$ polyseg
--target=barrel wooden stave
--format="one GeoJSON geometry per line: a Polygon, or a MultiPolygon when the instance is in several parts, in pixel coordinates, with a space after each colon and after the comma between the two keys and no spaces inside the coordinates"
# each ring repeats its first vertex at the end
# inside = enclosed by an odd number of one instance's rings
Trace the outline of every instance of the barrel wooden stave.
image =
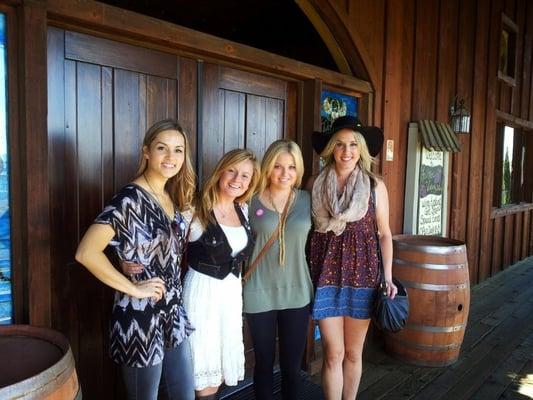
{"type": "Polygon", "coordinates": [[[397,333],[385,335],[387,348],[398,358],[417,365],[434,366],[443,366],[452,364],[457,360],[464,336],[470,303],[469,279],[466,249],[463,243],[449,239],[437,237],[425,237],[405,235],[400,235],[393,238],[394,250],[393,275],[401,281],[407,289],[410,300],[410,314],[405,328],[397,333]]]}

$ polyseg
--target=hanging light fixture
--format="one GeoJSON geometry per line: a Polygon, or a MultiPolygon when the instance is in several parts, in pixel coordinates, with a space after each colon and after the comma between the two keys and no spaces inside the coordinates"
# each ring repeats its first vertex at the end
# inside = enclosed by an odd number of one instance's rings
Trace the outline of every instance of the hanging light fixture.
{"type": "Polygon", "coordinates": [[[457,97],[455,97],[453,103],[450,107],[450,111],[451,127],[455,133],[470,133],[470,122],[471,116],[469,112],[464,105],[464,99],[460,99],[457,105],[457,97]]]}

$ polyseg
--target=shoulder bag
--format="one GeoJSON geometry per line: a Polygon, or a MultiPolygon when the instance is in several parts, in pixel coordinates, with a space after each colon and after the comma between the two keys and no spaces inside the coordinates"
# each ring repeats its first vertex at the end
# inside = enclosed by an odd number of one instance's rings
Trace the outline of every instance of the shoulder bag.
{"type": "MultiPolygon", "coordinates": [[[[377,227],[377,222],[375,219],[375,229],[377,245],[377,249],[379,268],[380,282],[372,314],[372,319],[379,329],[391,332],[398,332],[405,326],[409,313],[409,301],[407,292],[401,282],[393,277],[393,282],[398,291],[393,300],[387,294],[387,290],[384,273],[384,269],[377,227]]],[[[372,197],[374,204],[376,210],[375,193],[372,189],[372,197]]]]}

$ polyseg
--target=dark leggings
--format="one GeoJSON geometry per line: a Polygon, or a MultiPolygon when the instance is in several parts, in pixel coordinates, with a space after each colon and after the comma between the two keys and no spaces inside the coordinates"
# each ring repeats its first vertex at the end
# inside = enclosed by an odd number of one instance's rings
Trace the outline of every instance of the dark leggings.
{"type": "Polygon", "coordinates": [[[279,358],[282,381],[282,399],[292,400],[301,398],[300,394],[301,386],[300,366],[305,348],[310,312],[310,305],[301,308],[281,310],[275,310],[259,313],[247,313],[246,315],[253,341],[255,356],[254,379],[254,392],[257,400],[273,399],[273,368],[275,359],[276,339],[276,327],[279,340],[279,358]]]}

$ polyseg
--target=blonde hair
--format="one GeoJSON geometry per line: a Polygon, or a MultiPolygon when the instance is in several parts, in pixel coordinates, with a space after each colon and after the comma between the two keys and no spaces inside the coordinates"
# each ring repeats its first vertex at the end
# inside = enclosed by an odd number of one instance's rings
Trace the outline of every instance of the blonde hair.
{"type": "Polygon", "coordinates": [[[274,168],[277,159],[280,154],[287,153],[293,157],[297,174],[296,181],[294,185],[295,188],[299,188],[301,184],[304,171],[304,166],[303,157],[299,146],[293,141],[285,139],[281,139],[273,142],[268,148],[263,158],[261,165],[261,178],[258,187],[258,193],[263,193],[269,185],[269,178],[274,168]]]}
{"type": "MultiPolygon", "coordinates": [[[[273,170],[279,155],[285,153],[290,154],[293,158],[297,174],[294,188],[300,187],[304,171],[303,157],[299,146],[293,141],[285,139],[281,139],[272,143],[267,150],[263,158],[261,165],[261,179],[259,185],[258,193],[262,194],[270,184],[270,176],[273,170]]],[[[282,213],[279,217],[278,232],[279,254],[279,262],[280,266],[284,266],[285,262],[285,225],[288,213],[284,214],[282,213]]],[[[295,201],[294,192],[292,192],[287,200],[287,207],[291,206],[290,202],[295,201]]]]}
{"type": "MultiPolygon", "coordinates": [[[[377,175],[373,173],[371,169],[376,163],[376,159],[370,155],[364,136],[360,132],[349,129],[348,130],[353,133],[354,138],[359,150],[360,156],[357,164],[362,171],[364,173],[370,176],[374,182],[377,178],[377,175]]],[[[336,143],[337,135],[343,130],[339,130],[331,137],[326,146],[320,155],[320,156],[324,161],[326,166],[335,164],[335,161],[333,153],[336,143]]]]}
{"type": "Polygon", "coordinates": [[[214,223],[215,221],[212,215],[212,211],[214,206],[218,200],[219,180],[223,173],[232,167],[244,161],[248,160],[252,162],[253,168],[253,172],[248,189],[239,197],[234,200],[238,203],[245,203],[249,201],[253,195],[260,178],[260,166],[253,152],[246,149],[235,149],[228,152],[219,160],[210,176],[206,180],[196,205],[196,215],[204,228],[210,223],[214,223]]]}
{"type": "Polygon", "coordinates": [[[154,123],[146,132],[143,142],[139,164],[136,177],[139,177],[145,173],[148,164],[147,160],[144,156],[143,149],[148,148],[161,132],[169,130],[176,131],[181,134],[184,140],[184,161],[181,168],[177,174],[169,179],[165,185],[165,189],[169,194],[172,200],[181,212],[188,209],[192,206],[196,182],[196,175],[192,166],[188,137],[184,129],[176,119],[166,119],[154,123]]]}

